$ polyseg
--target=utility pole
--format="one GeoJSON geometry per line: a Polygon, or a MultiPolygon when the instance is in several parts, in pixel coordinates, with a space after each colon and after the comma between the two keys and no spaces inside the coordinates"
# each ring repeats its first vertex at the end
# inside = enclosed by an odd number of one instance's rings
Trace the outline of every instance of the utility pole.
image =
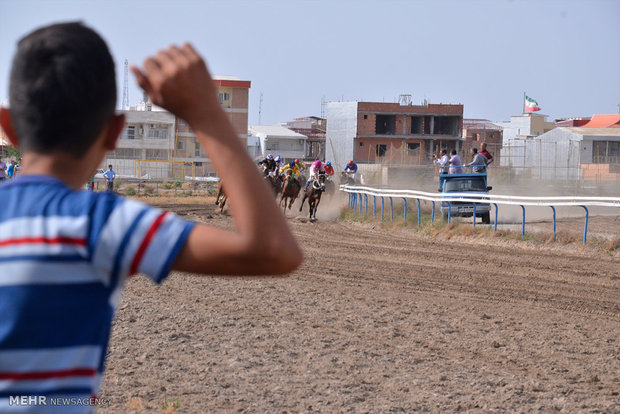
{"type": "Polygon", "coordinates": [[[259,103],[258,120],[258,125],[261,125],[262,115],[262,108],[263,98],[263,94],[264,93],[260,92],[259,103]]]}
{"type": "Polygon", "coordinates": [[[124,61],[124,73],[123,94],[121,110],[128,110],[129,108],[129,102],[128,81],[128,61],[126,58],[124,61]]]}

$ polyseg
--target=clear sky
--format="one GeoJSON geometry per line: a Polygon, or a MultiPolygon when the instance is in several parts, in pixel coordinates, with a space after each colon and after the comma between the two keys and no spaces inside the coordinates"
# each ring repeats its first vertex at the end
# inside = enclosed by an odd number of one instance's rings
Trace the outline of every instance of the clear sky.
{"type": "MultiPolygon", "coordinates": [[[[7,99],[10,64],[18,38],[37,27],[54,22],[81,20],[98,31],[108,43],[116,62],[120,104],[122,97],[124,59],[139,65],[145,57],[172,43],[191,41],[207,61],[213,74],[232,75],[251,81],[249,123],[258,124],[259,96],[263,93],[262,124],[272,124],[308,115],[320,115],[322,96],[326,101],[353,100],[394,102],[399,94],[412,94],[414,104],[426,99],[433,103],[463,103],[466,118],[485,118],[500,122],[522,112],[523,91],[538,101],[543,113],[555,118],[618,112],[620,101],[620,0],[553,0],[317,1],[268,1],[128,0],[120,1],[0,0],[0,101],[7,99]]],[[[130,105],[137,103],[142,96],[133,79],[129,78],[130,105]]]]}

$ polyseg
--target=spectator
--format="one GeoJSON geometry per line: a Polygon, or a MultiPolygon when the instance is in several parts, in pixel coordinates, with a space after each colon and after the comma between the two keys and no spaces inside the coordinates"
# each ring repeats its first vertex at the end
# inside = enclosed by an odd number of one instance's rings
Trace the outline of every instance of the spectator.
{"type": "Polygon", "coordinates": [[[6,173],[7,167],[6,163],[3,162],[1,158],[0,159],[0,183],[5,181],[6,179],[6,173]]]}
{"type": "Polygon", "coordinates": [[[16,161],[11,161],[11,162],[7,169],[7,174],[9,179],[10,179],[14,178],[16,171],[16,161]]]}
{"type": "Polygon", "coordinates": [[[493,162],[493,157],[490,152],[488,152],[487,148],[487,144],[486,142],[481,144],[481,148],[480,153],[487,158],[487,166],[493,162]]]}
{"type": "Polygon", "coordinates": [[[113,166],[110,164],[107,171],[103,173],[103,177],[106,178],[107,187],[107,191],[113,191],[114,187],[114,182],[116,174],[115,173],[112,168],[113,166]]]}
{"type": "Polygon", "coordinates": [[[471,153],[473,158],[472,162],[465,166],[472,168],[472,172],[477,173],[481,173],[486,171],[487,158],[478,151],[475,147],[471,149],[471,153]]]}
{"type": "Polygon", "coordinates": [[[439,159],[436,154],[433,154],[433,162],[434,164],[439,166],[440,168],[440,173],[445,173],[448,171],[447,168],[449,164],[449,160],[446,149],[442,149],[440,152],[441,157],[439,159]]]}
{"type": "Polygon", "coordinates": [[[449,166],[449,173],[452,174],[459,174],[463,173],[463,170],[461,161],[455,149],[453,149],[450,154],[449,166]]]}
{"type": "Polygon", "coordinates": [[[187,121],[225,183],[227,195],[235,213],[232,231],[186,220],[171,213],[107,192],[96,193],[80,191],[107,152],[114,149],[125,124],[124,115],[115,113],[116,85],[113,60],[105,43],[97,33],[77,22],[45,26],[21,38],[12,65],[9,89],[10,109],[0,108],[0,125],[12,144],[19,147],[24,157],[22,179],[0,186],[0,200],[18,200],[4,204],[0,210],[2,258],[0,269],[0,370],[1,374],[0,411],[7,411],[10,396],[64,396],[66,407],[14,407],[17,411],[73,413],[93,412],[94,407],[77,403],[97,394],[103,373],[114,312],[128,277],[141,273],[160,284],[172,270],[208,275],[277,275],[292,271],[301,263],[303,256],[283,217],[217,99],[216,88],[204,62],[191,45],[172,46],[145,60],[144,69],[131,69],[154,104],[187,121]]]}

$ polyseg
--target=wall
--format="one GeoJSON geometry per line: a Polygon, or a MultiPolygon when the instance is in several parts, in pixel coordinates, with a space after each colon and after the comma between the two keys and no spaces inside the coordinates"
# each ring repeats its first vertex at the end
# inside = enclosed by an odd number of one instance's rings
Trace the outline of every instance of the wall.
{"type": "Polygon", "coordinates": [[[333,162],[336,171],[342,171],[345,165],[350,159],[354,158],[354,142],[357,132],[357,118],[358,102],[329,102],[327,105],[327,119],[326,148],[325,150],[326,158],[333,162]]]}

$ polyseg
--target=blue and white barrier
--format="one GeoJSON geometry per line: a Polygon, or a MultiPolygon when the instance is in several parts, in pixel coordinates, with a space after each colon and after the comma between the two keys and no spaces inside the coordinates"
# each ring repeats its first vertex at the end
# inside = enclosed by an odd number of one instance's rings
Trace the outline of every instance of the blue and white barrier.
{"type": "Polygon", "coordinates": [[[403,220],[407,220],[407,199],[417,199],[418,227],[421,223],[420,200],[424,200],[432,202],[431,226],[434,222],[435,214],[435,202],[448,202],[448,224],[451,220],[451,202],[465,202],[472,203],[474,208],[473,223],[474,228],[476,224],[476,217],[475,213],[476,203],[492,204],[495,208],[494,231],[497,231],[498,205],[519,205],[522,210],[522,238],[525,234],[525,220],[526,206],[551,207],[553,214],[553,235],[555,241],[556,227],[556,207],[570,206],[583,208],[585,212],[583,239],[583,244],[586,244],[589,215],[588,207],[605,207],[620,208],[620,197],[584,197],[566,196],[544,197],[514,196],[483,194],[461,193],[449,193],[449,196],[441,194],[412,190],[383,189],[363,186],[340,185],[340,191],[349,193],[349,206],[355,209],[359,198],[359,212],[362,213],[362,196],[366,197],[366,215],[368,211],[368,196],[373,196],[373,216],[376,215],[376,198],[381,196],[381,219],[384,215],[384,198],[388,197],[390,201],[390,217],[393,222],[393,197],[402,198],[405,204],[403,220]]]}

